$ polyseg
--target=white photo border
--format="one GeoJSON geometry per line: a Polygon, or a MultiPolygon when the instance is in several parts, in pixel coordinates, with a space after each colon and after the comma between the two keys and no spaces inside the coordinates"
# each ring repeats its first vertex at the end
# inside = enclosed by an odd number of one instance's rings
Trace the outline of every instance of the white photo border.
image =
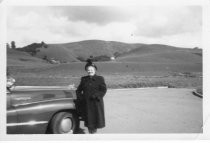
{"type": "Polygon", "coordinates": [[[209,41],[210,33],[210,0],[4,0],[0,2],[0,44],[1,50],[0,54],[1,60],[0,59],[1,67],[0,73],[1,84],[0,88],[2,99],[1,97],[0,104],[0,140],[8,140],[17,141],[21,140],[25,141],[54,140],[66,140],[70,141],[75,140],[128,140],[169,140],[173,139],[180,140],[203,140],[210,139],[210,102],[208,94],[209,94],[210,77],[210,64],[208,63],[210,55],[210,39],[209,41]],[[20,5],[29,6],[31,5],[36,6],[48,6],[63,5],[67,6],[86,5],[113,5],[139,5],[167,5],[171,6],[178,5],[198,5],[202,6],[203,12],[203,91],[204,95],[203,102],[203,133],[197,134],[150,134],[110,134],[78,135],[7,135],[6,132],[6,91],[5,87],[6,83],[6,44],[7,16],[6,11],[8,6],[16,6],[20,5]]]}

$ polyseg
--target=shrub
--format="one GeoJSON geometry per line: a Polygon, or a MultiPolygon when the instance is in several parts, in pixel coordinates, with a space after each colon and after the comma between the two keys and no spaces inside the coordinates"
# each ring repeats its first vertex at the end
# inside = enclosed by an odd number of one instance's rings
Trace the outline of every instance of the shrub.
{"type": "Polygon", "coordinates": [[[82,62],[85,62],[87,60],[83,57],[77,57],[78,60],[82,62]]]}
{"type": "Polygon", "coordinates": [[[16,49],[15,41],[12,41],[11,43],[11,47],[12,49],[16,49]]]}
{"type": "Polygon", "coordinates": [[[93,57],[93,61],[110,61],[111,60],[109,56],[104,55],[100,55],[102,56],[93,57]]]}

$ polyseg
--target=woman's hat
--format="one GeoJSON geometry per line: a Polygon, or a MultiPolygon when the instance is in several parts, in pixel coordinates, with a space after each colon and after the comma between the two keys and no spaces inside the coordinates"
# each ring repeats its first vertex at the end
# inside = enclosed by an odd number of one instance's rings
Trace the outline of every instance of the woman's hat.
{"type": "Polygon", "coordinates": [[[87,59],[87,62],[85,66],[85,69],[86,71],[88,67],[91,66],[95,68],[97,71],[97,67],[92,61],[92,59],[87,59]]]}

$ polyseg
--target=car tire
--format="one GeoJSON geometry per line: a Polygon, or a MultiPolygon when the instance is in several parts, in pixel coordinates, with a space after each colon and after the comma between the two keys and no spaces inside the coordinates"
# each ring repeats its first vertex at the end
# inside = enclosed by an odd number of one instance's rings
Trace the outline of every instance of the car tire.
{"type": "Polygon", "coordinates": [[[77,122],[75,117],[73,116],[75,115],[69,112],[60,112],[53,116],[53,117],[50,123],[50,133],[55,134],[73,134],[75,131],[77,126],[77,122]]]}

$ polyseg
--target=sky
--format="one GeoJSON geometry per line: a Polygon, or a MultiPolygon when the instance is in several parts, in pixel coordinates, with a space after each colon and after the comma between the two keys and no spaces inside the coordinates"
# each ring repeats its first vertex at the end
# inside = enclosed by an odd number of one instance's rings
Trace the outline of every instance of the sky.
{"type": "Polygon", "coordinates": [[[187,48],[202,47],[202,6],[175,6],[169,5],[171,6],[9,6],[7,10],[7,42],[15,41],[17,47],[25,46],[35,42],[39,42],[43,41],[46,43],[66,43],[93,39],[109,41],[116,41],[128,43],[162,44],[163,44],[187,48]]]}

